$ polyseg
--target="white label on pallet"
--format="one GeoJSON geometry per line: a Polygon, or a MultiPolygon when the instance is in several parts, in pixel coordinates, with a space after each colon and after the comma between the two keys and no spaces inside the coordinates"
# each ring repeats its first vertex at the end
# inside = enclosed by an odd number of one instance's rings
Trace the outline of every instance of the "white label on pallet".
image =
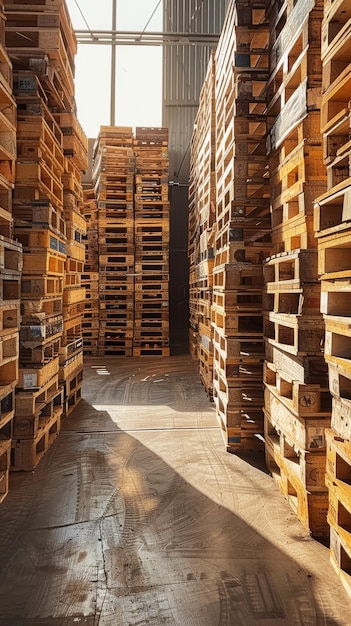
{"type": "Polygon", "coordinates": [[[30,374],[28,373],[23,375],[23,388],[27,389],[29,388],[33,388],[37,386],[37,375],[36,373],[32,373],[30,374]]]}
{"type": "Polygon", "coordinates": [[[324,429],[319,427],[308,427],[308,448],[311,449],[315,449],[324,448],[325,444],[324,429]]]}

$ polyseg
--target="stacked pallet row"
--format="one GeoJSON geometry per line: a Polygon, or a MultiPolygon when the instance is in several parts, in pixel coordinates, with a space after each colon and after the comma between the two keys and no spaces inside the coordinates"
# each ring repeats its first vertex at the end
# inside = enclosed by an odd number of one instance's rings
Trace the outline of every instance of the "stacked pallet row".
{"type": "Polygon", "coordinates": [[[190,179],[189,194],[189,220],[188,239],[189,261],[189,346],[192,357],[198,360],[200,376],[205,389],[209,397],[213,398],[213,333],[211,323],[211,313],[213,278],[214,251],[213,247],[214,239],[215,204],[216,198],[215,159],[215,67],[213,52],[199,100],[199,108],[195,121],[191,147],[190,179]]]}
{"type": "Polygon", "coordinates": [[[189,351],[191,356],[194,360],[198,360],[198,313],[197,300],[198,292],[196,286],[196,271],[199,255],[199,219],[198,202],[197,185],[198,181],[196,148],[197,142],[196,131],[195,129],[192,136],[191,149],[191,157],[189,181],[188,206],[188,248],[189,270],[189,328],[188,333],[189,351]]]}
{"type": "Polygon", "coordinates": [[[168,189],[168,134],[165,128],[137,128],[134,137],[132,128],[124,127],[102,126],[93,151],[92,188],[85,191],[84,210],[88,219],[85,279],[88,286],[88,300],[85,313],[84,334],[87,338],[85,350],[91,354],[123,356],[169,356],[169,212],[168,189]],[[98,294],[98,307],[95,306],[96,285],[98,294]],[[96,346],[95,331],[99,332],[96,346]]]}
{"type": "Polygon", "coordinates": [[[98,355],[133,356],[134,307],[134,190],[134,172],[135,162],[133,150],[133,132],[131,128],[102,126],[95,147],[94,158],[93,179],[98,206],[99,287],[99,332],[98,355]]]}
{"type": "MultiPolygon", "coordinates": [[[[62,304],[64,269],[66,257],[66,240],[64,220],[51,203],[46,201],[37,201],[25,206],[26,216],[22,207],[22,220],[18,215],[19,204],[14,205],[15,219],[15,235],[23,246],[23,266],[21,290],[21,300],[22,316],[20,331],[20,358],[19,379],[16,396],[12,452],[12,470],[32,470],[60,430],[61,419],[63,410],[63,390],[59,382],[59,353],[63,327],[62,304]]],[[[18,186],[17,193],[21,192],[18,186]]]]}
{"type": "Polygon", "coordinates": [[[250,2],[243,0],[229,3],[226,20],[216,53],[216,173],[216,213],[215,254],[213,274],[213,300],[211,311],[214,347],[214,369],[213,392],[217,415],[223,434],[228,451],[263,449],[263,370],[264,352],[262,307],[263,273],[262,262],[270,252],[269,193],[266,171],[266,147],[265,89],[268,77],[268,26],[265,21],[264,2],[250,2]]]}
{"type": "Polygon", "coordinates": [[[63,391],[59,381],[59,352],[63,329],[63,312],[62,308],[63,286],[66,255],[66,228],[63,216],[63,187],[61,181],[64,159],[62,147],[62,134],[47,105],[42,102],[41,85],[35,73],[26,71],[21,75],[16,72],[14,89],[18,110],[17,149],[18,156],[13,204],[16,238],[23,244],[23,266],[21,290],[21,300],[22,316],[20,334],[20,358],[19,381],[16,394],[12,458],[12,469],[33,469],[60,430],[63,407],[63,391]]]}
{"type": "Polygon", "coordinates": [[[321,308],[325,323],[325,357],[328,368],[332,405],[331,428],[326,431],[327,455],[327,484],[329,491],[329,501],[328,520],[330,528],[330,553],[331,561],[347,590],[351,595],[351,544],[350,533],[351,511],[351,350],[351,287],[351,214],[350,210],[351,188],[350,166],[351,158],[350,130],[351,126],[350,100],[351,86],[351,4],[345,0],[329,1],[324,2],[324,15],[322,31],[323,92],[321,110],[321,128],[323,135],[323,153],[327,174],[327,191],[315,200],[315,229],[318,240],[319,275],[321,279],[321,308]]]}
{"type": "Polygon", "coordinates": [[[86,289],[82,282],[82,275],[84,270],[85,250],[86,221],[84,214],[83,191],[81,181],[82,174],[87,168],[88,141],[75,115],[71,112],[53,114],[63,134],[64,172],[62,177],[63,187],[63,214],[66,225],[67,245],[67,256],[65,266],[63,298],[63,334],[61,342],[59,360],[59,380],[64,389],[64,416],[68,415],[81,399],[81,392],[83,377],[83,320],[85,304],[86,289]]]}
{"type": "Polygon", "coordinates": [[[85,287],[86,293],[82,334],[83,338],[83,353],[98,356],[99,328],[99,258],[98,235],[98,206],[94,189],[90,188],[83,190],[83,207],[87,228],[86,234],[83,238],[85,245],[85,257],[84,272],[82,275],[82,285],[85,287]]]}
{"type": "Polygon", "coordinates": [[[6,23],[5,34],[6,46],[13,61],[14,75],[14,90],[17,106],[17,158],[13,208],[16,238],[23,244],[23,269],[21,291],[22,318],[20,332],[20,357],[19,380],[16,395],[12,455],[12,468],[19,470],[33,469],[59,432],[62,417],[71,402],[64,378],[71,336],[77,331],[70,326],[70,299],[67,292],[75,278],[70,277],[74,269],[76,251],[71,248],[75,230],[84,232],[84,226],[73,217],[76,212],[76,196],[78,196],[80,159],[75,152],[81,152],[80,137],[76,136],[71,147],[72,137],[64,142],[64,132],[68,135],[74,131],[67,131],[67,120],[59,117],[74,110],[73,70],[76,41],[64,1],[53,5],[45,1],[38,4],[21,5],[10,2],[5,3],[6,23]]]}
{"type": "Polygon", "coordinates": [[[4,47],[5,34],[4,30],[5,24],[3,6],[1,2],[0,9],[0,90],[2,106],[0,116],[0,503],[7,496],[9,488],[9,474],[11,462],[11,447],[13,431],[13,423],[15,403],[15,388],[18,381],[19,337],[20,315],[20,281],[22,265],[22,249],[20,244],[13,239],[12,192],[14,181],[16,150],[16,107],[13,95],[12,65],[4,47]]]}
{"type": "Polygon", "coordinates": [[[163,128],[140,128],[136,128],[133,146],[135,161],[134,229],[135,239],[135,286],[133,356],[170,356],[169,340],[169,243],[170,211],[168,197],[168,130],[163,128]]]}
{"type": "Polygon", "coordinates": [[[298,2],[270,3],[268,10],[270,25],[270,74],[267,111],[269,124],[268,150],[271,190],[272,238],[275,253],[265,262],[265,279],[266,287],[265,310],[266,361],[265,368],[265,429],[266,461],[282,492],[307,530],[315,536],[324,537],[327,532],[326,514],[328,497],[325,481],[326,446],[325,429],[330,425],[330,400],[326,368],[323,356],[324,323],[320,311],[320,287],[318,278],[316,241],[313,230],[313,212],[314,200],[325,188],[325,169],[323,165],[320,126],[321,72],[320,44],[323,2],[298,2]]]}

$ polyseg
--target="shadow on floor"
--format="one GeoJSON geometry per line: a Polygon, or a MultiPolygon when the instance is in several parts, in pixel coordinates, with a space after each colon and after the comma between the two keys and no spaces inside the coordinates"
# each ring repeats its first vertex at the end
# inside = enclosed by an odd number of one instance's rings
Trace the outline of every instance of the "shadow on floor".
{"type": "Polygon", "coordinates": [[[64,422],[62,431],[35,471],[17,478],[8,497],[0,508],[0,624],[8,626],[72,626],[78,623],[90,626],[130,626],[140,624],[175,626],[248,626],[265,623],[274,626],[310,625],[347,626],[351,621],[351,605],[328,562],[328,555],[307,536],[262,469],[262,460],[229,455],[223,451],[221,437],[191,360],[169,358],[151,369],[150,361],[105,359],[86,368],[82,402],[64,422]],[[168,404],[161,404],[160,398],[168,398],[168,404]]]}

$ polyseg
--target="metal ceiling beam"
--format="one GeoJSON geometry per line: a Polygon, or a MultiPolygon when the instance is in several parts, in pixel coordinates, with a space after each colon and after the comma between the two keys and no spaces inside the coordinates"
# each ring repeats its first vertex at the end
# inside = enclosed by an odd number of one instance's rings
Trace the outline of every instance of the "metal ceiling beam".
{"type": "Polygon", "coordinates": [[[91,44],[116,46],[121,45],[125,45],[174,46],[197,46],[210,46],[217,45],[220,34],[206,33],[185,33],[141,31],[97,30],[76,30],[75,33],[78,44],[91,44]]]}

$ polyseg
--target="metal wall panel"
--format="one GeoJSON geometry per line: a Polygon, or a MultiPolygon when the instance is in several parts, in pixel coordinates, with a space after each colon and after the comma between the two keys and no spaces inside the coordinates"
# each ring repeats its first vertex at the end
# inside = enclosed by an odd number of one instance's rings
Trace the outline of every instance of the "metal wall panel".
{"type": "MultiPolygon", "coordinates": [[[[170,188],[171,227],[170,238],[170,336],[172,353],[188,350],[188,286],[189,282],[188,271],[187,231],[188,223],[188,185],[190,165],[190,144],[194,126],[200,92],[204,81],[211,52],[210,47],[195,46],[165,46],[163,53],[163,116],[162,125],[169,128],[170,179],[174,184],[170,188]]],[[[164,12],[163,30],[167,32],[220,33],[225,19],[226,10],[229,0],[163,0],[164,12]]]]}
{"type": "MultiPolygon", "coordinates": [[[[211,51],[209,47],[195,46],[165,46],[163,54],[163,114],[162,125],[169,128],[170,138],[170,147],[171,177],[178,182],[187,182],[189,177],[189,147],[198,105],[199,97],[206,73],[211,51]]],[[[163,0],[163,29],[168,32],[220,33],[224,22],[228,0],[163,0]]]]}
{"type": "MultiPolygon", "coordinates": [[[[210,48],[197,45],[191,46],[165,46],[163,54],[163,126],[168,127],[170,135],[170,165],[171,177],[178,182],[187,182],[189,175],[189,148],[195,118],[198,106],[199,95],[204,81],[211,52],[210,48]]],[[[164,31],[173,32],[210,33],[220,33],[224,22],[228,0],[164,0],[164,31]]]]}

